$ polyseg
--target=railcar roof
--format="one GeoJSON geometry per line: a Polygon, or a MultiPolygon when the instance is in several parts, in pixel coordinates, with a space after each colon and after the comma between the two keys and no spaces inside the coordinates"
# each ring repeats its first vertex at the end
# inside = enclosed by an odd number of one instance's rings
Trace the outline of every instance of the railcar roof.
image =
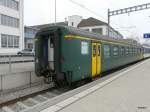
{"type": "Polygon", "coordinates": [[[62,29],[66,29],[68,33],[68,34],[77,35],[78,35],[91,38],[94,39],[100,39],[105,41],[114,42],[122,43],[130,45],[140,46],[141,48],[141,45],[134,44],[130,42],[125,42],[125,40],[123,39],[117,39],[111,38],[107,36],[103,36],[103,35],[97,33],[93,33],[88,31],[86,31],[82,29],[72,27],[68,26],[51,26],[40,30],[38,34],[40,34],[40,33],[55,29],[60,29],[58,28],[62,29]]]}

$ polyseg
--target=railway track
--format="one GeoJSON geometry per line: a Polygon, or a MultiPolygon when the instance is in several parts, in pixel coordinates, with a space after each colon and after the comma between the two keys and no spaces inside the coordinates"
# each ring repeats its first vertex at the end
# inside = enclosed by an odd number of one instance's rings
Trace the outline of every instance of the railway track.
{"type": "Polygon", "coordinates": [[[20,98],[13,101],[8,102],[4,104],[1,104],[0,111],[1,112],[23,112],[28,110],[28,109],[38,105],[38,104],[48,101],[50,99],[60,95],[72,89],[68,87],[64,87],[62,88],[52,88],[50,89],[39,93],[33,94],[32,95],[20,98]]]}

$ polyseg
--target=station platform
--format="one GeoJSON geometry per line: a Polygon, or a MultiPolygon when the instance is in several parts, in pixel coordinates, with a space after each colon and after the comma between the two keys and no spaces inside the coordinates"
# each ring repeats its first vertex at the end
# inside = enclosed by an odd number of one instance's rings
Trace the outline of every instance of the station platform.
{"type": "Polygon", "coordinates": [[[74,94],[68,98],[62,100],[52,105],[47,108],[41,110],[40,112],[150,112],[150,59],[147,59],[136,64],[119,71],[115,73],[113,73],[103,79],[98,80],[93,82],[93,86],[90,87],[85,89],[81,88],[74,94]]]}

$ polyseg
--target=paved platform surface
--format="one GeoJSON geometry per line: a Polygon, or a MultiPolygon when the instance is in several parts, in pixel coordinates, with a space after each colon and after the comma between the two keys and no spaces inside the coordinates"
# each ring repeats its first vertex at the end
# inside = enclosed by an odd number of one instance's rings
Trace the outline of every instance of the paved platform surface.
{"type": "Polygon", "coordinates": [[[143,61],[126,69],[118,74],[113,76],[98,84],[82,92],[76,94],[71,97],[60,102],[52,105],[48,108],[42,110],[41,112],[57,112],[55,111],[62,112],[150,112],[150,59],[143,61]]]}
{"type": "Polygon", "coordinates": [[[150,59],[140,65],[126,73],[125,72],[123,76],[118,79],[106,85],[105,87],[101,88],[90,94],[81,99],[67,107],[61,110],[60,112],[150,112],[150,59]]]}

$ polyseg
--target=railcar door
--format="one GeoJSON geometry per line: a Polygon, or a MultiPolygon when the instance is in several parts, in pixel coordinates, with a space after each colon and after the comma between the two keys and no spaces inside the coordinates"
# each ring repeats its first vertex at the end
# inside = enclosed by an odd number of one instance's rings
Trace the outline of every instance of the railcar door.
{"type": "Polygon", "coordinates": [[[101,72],[101,46],[98,42],[97,47],[97,74],[98,76],[101,72]]]}
{"type": "Polygon", "coordinates": [[[99,43],[92,43],[92,77],[94,77],[100,75],[101,71],[101,44],[99,43]]]}

